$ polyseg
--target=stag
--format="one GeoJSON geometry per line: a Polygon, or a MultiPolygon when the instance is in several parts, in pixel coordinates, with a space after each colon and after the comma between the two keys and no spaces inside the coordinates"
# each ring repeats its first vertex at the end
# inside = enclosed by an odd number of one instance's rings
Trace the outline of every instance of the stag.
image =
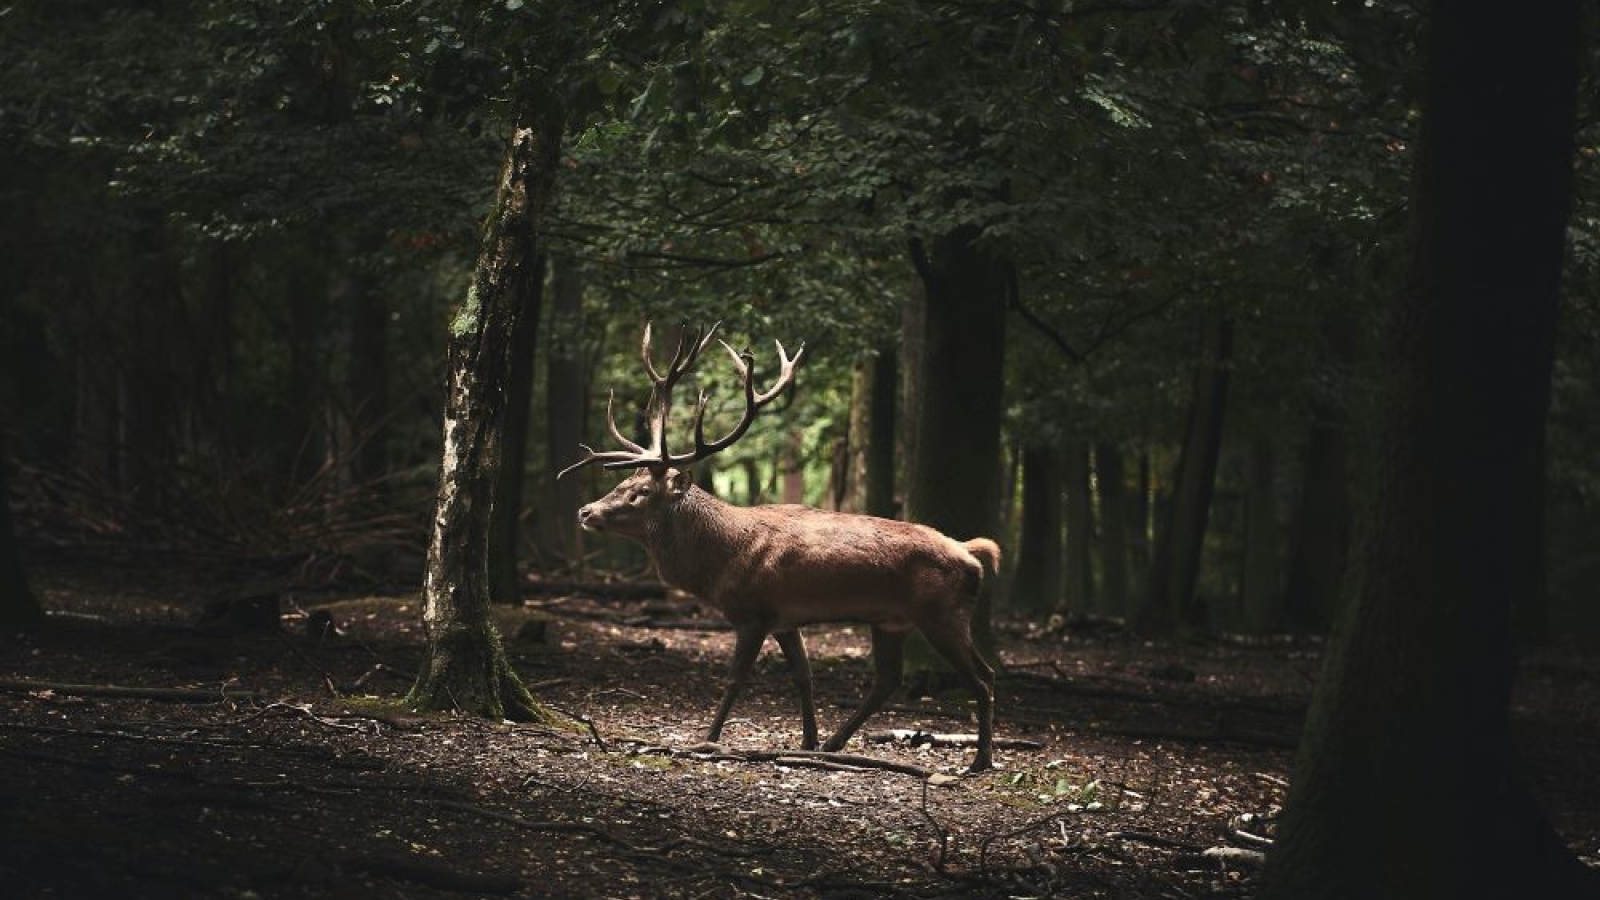
{"type": "Polygon", "coordinates": [[[663,582],[686,591],[719,610],[734,627],[736,638],[730,678],[704,739],[715,745],[768,635],[774,636],[790,668],[801,708],[804,750],[816,750],[818,735],[811,677],[800,628],[811,624],[851,622],[870,625],[875,681],[862,704],[820,747],[837,752],[901,684],[904,641],[913,628],[921,632],[977,699],[978,745],[969,773],[993,767],[993,670],[975,650],[969,628],[970,613],[984,581],[998,570],[1000,550],[994,541],[982,538],[961,542],[923,525],[793,505],[731,506],[695,485],[688,466],[730,446],[747,432],[759,411],[793,383],[804,345],[791,358],[777,341],[780,374],[769,389],[756,391],[753,356],[723,343],[743,384],[744,412],[732,430],[717,440],[705,439],[706,393],[701,391],[692,418],[693,449],[678,453],[668,451],[667,430],[674,386],[692,369],[718,327],[681,337],[664,374],[655,367],[647,324],[640,351],[652,387],[647,407],[650,444],[643,446],[622,435],[613,418],[614,391],[606,409],[610,435],[623,449],[598,451],[582,444],[584,456],[560,475],[591,464],[634,471],[604,497],[579,509],[579,523],[584,530],[617,534],[643,543],[663,582]]]}

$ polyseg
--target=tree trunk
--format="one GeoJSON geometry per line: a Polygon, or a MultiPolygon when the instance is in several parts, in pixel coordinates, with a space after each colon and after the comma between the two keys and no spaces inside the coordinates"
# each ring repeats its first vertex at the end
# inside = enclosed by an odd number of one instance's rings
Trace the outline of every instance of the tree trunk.
{"type": "MultiPolygon", "coordinates": [[[[976,248],[977,226],[961,226],[937,238],[926,250],[920,241],[913,241],[912,254],[925,288],[915,430],[915,457],[907,478],[907,513],[910,520],[927,524],[959,540],[996,535],[1003,404],[1006,307],[1004,301],[1006,265],[976,248]]],[[[989,613],[994,591],[985,588],[973,616],[973,636],[981,653],[991,659],[997,658],[989,613]]],[[[920,638],[911,643],[908,658],[914,667],[925,669],[933,655],[920,638]]]]}
{"type": "Polygon", "coordinates": [[[19,553],[10,506],[9,481],[9,462],[4,453],[4,447],[0,444],[0,627],[14,629],[35,627],[43,622],[44,615],[36,596],[29,586],[19,553]]]}
{"type": "Polygon", "coordinates": [[[1063,494],[1062,455],[1058,448],[1041,443],[1026,445],[1022,452],[1022,520],[1016,568],[1012,578],[1009,592],[1014,608],[1034,613],[1056,612],[1062,603],[1062,502],[1063,494]]]}
{"type": "Polygon", "coordinates": [[[898,509],[895,495],[896,455],[896,396],[899,380],[897,356],[895,350],[884,348],[878,352],[872,363],[870,407],[866,453],[865,513],[884,518],[898,518],[898,509]]]}
{"type": "MultiPolygon", "coordinates": [[[[922,372],[927,302],[923,291],[911,291],[902,304],[902,321],[901,344],[899,353],[901,382],[898,408],[901,421],[897,436],[899,442],[902,479],[908,480],[917,465],[917,445],[920,428],[918,424],[923,396],[922,372]]],[[[906,497],[901,496],[902,515],[908,515],[905,511],[906,497]]],[[[909,485],[902,481],[901,492],[909,493],[909,485]]]]}
{"type": "Polygon", "coordinates": [[[1129,596],[1128,567],[1130,533],[1129,508],[1122,452],[1116,444],[1107,442],[1096,444],[1094,459],[1101,514],[1101,582],[1097,609],[1102,615],[1118,618],[1127,617],[1129,596]]]}
{"type": "Polygon", "coordinates": [[[785,504],[803,504],[805,499],[804,444],[804,431],[797,428],[791,430],[780,454],[781,484],[781,502],[785,504]]]}
{"type": "Polygon", "coordinates": [[[543,500],[539,509],[539,551],[547,563],[566,569],[581,563],[583,556],[582,533],[577,524],[577,511],[582,502],[580,478],[555,479],[553,474],[576,457],[579,444],[584,440],[588,387],[588,365],[584,352],[583,281],[577,265],[569,259],[552,259],[552,314],[547,356],[546,419],[547,456],[551,471],[543,479],[543,500]]]}
{"type": "Polygon", "coordinates": [[[1158,530],[1154,556],[1142,606],[1136,618],[1135,629],[1144,634],[1164,634],[1182,628],[1195,592],[1220,451],[1232,337],[1232,323],[1218,311],[1206,317],[1202,355],[1170,507],[1164,527],[1158,530]]]}
{"type": "Polygon", "coordinates": [[[390,311],[372,273],[355,268],[346,274],[349,296],[350,320],[348,385],[352,436],[354,445],[351,462],[354,481],[377,488],[388,469],[388,460],[385,422],[389,412],[389,338],[390,311]]]}
{"type": "Polygon", "coordinates": [[[511,301],[519,307],[510,338],[508,373],[495,505],[491,520],[488,564],[491,601],[502,603],[520,603],[522,578],[519,562],[522,533],[521,523],[526,475],[530,409],[533,393],[535,353],[543,293],[544,259],[538,254],[535,240],[530,271],[516,284],[511,301]]]}
{"type": "Polygon", "coordinates": [[[1065,562],[1066,588],[1060,612],[1076,611],[1079,616],[1104,614],[1096,602],[1092,567],[1093,515],[1090,481],[1089,445],[1080,439],[1068,442],[1065,452],[1065,504],[1066,528],[1065,562]]]}
{"type": "Polygon", "coordinates": [[[534,234],[553,182],[561,129],[557,116],[535,118],[533,128],[520,123],[513,129],[493,209],[485,225],[482,244],[467,296],[452,320],[448,342],[448,385],[443,428],[443,453],[424,588],[423,619],[428,638],[428,655],[407,700],[422,709],[458,709],[492,717],[530,719],[545,716],[509,664],[489,614],[489,532],[498,486],[499,453],[515,335],[527,281],[535,277],[534,234]]]}
{"type": "MultiPolygon", "coordinates": [[[[1339,404],[1318,398],[1311,403],[1312,416],[1299,505],[1295,516],[1283,600],[1286,616],[1294,627],[1303,631],[1326,632],[1336,617],[1348,555],[1350,519],[1348,444],[1348,416],[1339,404]]],[[[1346,312],[1334,312],[1324,328],[1335,357],[1347,361],[1354,353],[1354,324],[1346,312]]]]}
{"type": "Polygon", "coordinates": [[[1352,559],[1349,588],[1308,717],[1276,847],[1263,874],[1262,898],[1323,898],[1600,897],[1600,878],[1579,863],[1539,813],[1512,750],[1509,708],[1513,666],[1510,613],[1516,598],[1539,583],[1543,530],[1538,497],[1571,172],[1580,6],[1569,0],[1508,15],[1493,5],[1435,3],[1413,205],[1417,218],[1411,278],[1384,357],[1390,368],[1378,435],[1381,444],[1352,559]]]}
{"type": "Polygon", "coordinates": [[[1242,622],[1243,631],[1250,634],[1269,634],[1280,626],[1283,594],[1279,578],[1278,553],[1279,528],[1277,518],[1275,457],[1271,434],[1263,432],[1254,438],[1249,449],[1247,464],[1248,476],[1242,622]]]}

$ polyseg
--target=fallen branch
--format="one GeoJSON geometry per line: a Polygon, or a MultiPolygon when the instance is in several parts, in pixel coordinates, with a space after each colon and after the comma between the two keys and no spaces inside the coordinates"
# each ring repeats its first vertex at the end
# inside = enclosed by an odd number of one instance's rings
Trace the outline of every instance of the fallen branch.
{"type": "Polygon", "coordinates": [[[225,684],[214,690],[83,684],[35,681],[24,679],[0,679],[0,693],[37,694],[43,692],[76,696],[108,697],[178,703],[212,703],[230,701],[254,700],[260,694],[255,691],[230,691],[225,684]]]}
{"type": "Polygon", "coordinates": [[[1203,853],[1207,849],[1201,845],[1148,832],[1136,831],[1113,831],[1106,834],[1108,839],[1129,841],[1164,848],[1185,851],[1197,854],[1203,853]]]}
{"type": "Polygon", "coordinates": [[[659,583],[553,581],[527,581],[524,589],[529,593],[547,595],[578,595],[597,598],[620,599],[640,599],[666,596],[667,586],[659,583]]]}
{"type": "Polygon", "coordinates": [[[802,760],[827,762],[860,770],[870,769],[883,770],[925,779],[933,775],[933,771],[917,765],[840,752],[795,750],[764,751],[760,750],[740,751],[713,744],[702,744],[687,748],[647,745],[638,746],[632,752],[639,755],[662,755],[675,758],[686,757],[710,761],[757,762],[779,762],[790,765],[798,764],[802,760]]]}
{"type": "MultiPolygon", "coordinates": [[[[963,733],[940,733],[928,732],[917,729],[890,729],[868,733],[864,739],[867,743],[903,743],[911,746],[958,747],[975,747],[979,742],[977,734],[963,733]]],[[[1039,741],[1016,738],[995,738],[992,745],[997,749],[1028,750],[1042,750],[1047,746],[1039,741]]]]}

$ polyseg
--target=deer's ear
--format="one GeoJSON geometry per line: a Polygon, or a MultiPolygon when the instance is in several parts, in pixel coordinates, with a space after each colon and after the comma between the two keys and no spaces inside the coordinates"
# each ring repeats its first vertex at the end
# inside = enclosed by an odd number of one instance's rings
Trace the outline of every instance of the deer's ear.
{"type": "Polygon", "coordinates": [[[687,470],[681,469],[674,469],[668,472],[666,484],[668,491],[675,496],[680,496],[687,492],[693,484],[693,474],[687,470]]]}

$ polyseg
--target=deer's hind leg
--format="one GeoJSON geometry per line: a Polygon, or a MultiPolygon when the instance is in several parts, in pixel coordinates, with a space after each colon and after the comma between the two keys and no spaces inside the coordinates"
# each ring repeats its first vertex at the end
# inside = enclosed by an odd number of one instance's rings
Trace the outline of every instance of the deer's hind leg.
{"type": "Polygon", "coordinates": [[[973,774],[993,768],[993,722],[994,670],[977,651],[972,640],[968,620],[957,610],[946,614],[921,629],[931,645],[952,667],[960,680],[973,694],[976,700],[978,727],[978,749],[967,771],[973,774]]]}
{"type": "Polygon", "coordinates": [[[872,687],[858,710],[834,732],[821,748],[826,751],[838,751],[872,714],[879,710],[887,700],[901,686],[904,643],[908,632],[904,630],[890,630],[875,625],[871,631],[872,651],[875,673],[872,687]]]}
{"type": "Polygon", "coordinates": [[[801,710],[803,734],[802,750],[815,750],[818,745],[818,735],[812,678],[802,636],[798,630],[779,631],[773,635],[788,662],[798,695],[801,710]]]}

